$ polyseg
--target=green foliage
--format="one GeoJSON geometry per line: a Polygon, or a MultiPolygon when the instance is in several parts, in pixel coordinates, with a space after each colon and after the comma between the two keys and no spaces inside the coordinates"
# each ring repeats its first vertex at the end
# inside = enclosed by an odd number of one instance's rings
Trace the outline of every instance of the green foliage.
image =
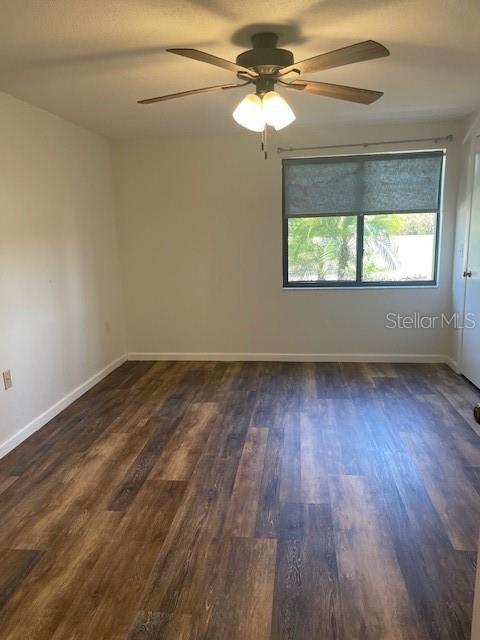
{"type": "Polygon", "coordinates": [[[341,217],[303,218],[291,218],[288,222],[288,240],[289,262],[292,266],[290,277],[296,280],[323,280],[327,279],[342,280],[355,280],[356,230],[356,218],[352,216],[341,217]]]}
{"type": "Polygon", "coordinates": [[[402,234],[407,235],[433,235],[435,232],[435,215],[422,213],[418,214],[395,214],[403,219],[403,227],[402,234]]]}
{"type": "MultiPolygon", "coordinates": [[[[356,254],[357,216],[334,216],[329,217],[289,218],[288,225],[289,276],[293,280],[306,281],[337,280],[341,281],[356,280],[356,254]]],[[[393,239],[400,236],[411,235],[434,235],[435,216],[430,214],[386,214],[384,215],[365,215],[364,220],[364,240],[363,273],[365,280],[383,280],[382,273],[391,275],[399,266],[397,252],[393,239]]]]}

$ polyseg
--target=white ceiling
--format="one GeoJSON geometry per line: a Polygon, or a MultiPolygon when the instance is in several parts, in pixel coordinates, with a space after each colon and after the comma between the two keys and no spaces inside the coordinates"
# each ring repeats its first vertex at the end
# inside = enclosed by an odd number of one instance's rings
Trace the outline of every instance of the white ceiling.
{"type": "Polygon", "coordinates": [[[281,36],[279,45],[291,49],[297,60],[367,39],[376,39],[390,49],[391,57],[314,74],[309,78],[385,91],[385,96],[375,105],[363,106],[315,96],[288,93],[288,99],[297,116],[298,125],[386,120],[438,118],[465,115],[480,106],[480,0],[172,0],[2,0],[0,7],[0,89],[96,131],[114,137],[145,136],[206,130],[238,131],[230,112],[246,93],[245,89],[193,96],[169,102],[145,106],[136,104],[137,99],[236,80],[234,75],[220,69],[164,52],[167,47],[194,47],[233,60],[239,52],[249,47],[247,34],[275,23],[281,36]]]}

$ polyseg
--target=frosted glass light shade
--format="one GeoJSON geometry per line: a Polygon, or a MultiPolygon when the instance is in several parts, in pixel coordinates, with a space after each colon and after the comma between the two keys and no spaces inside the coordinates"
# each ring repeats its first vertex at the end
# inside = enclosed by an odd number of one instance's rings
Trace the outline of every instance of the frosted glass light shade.
{"type": "Polygon", "coordinates": [[[252,131],[259,132],[263,131],[265,127],[265,120],[262,108],[262,100],[257,94],[249,94],[242,100],[233,112],[233,117],[236,122],[242,126],[252,131]]]}
{"type": "Polygon", "coordinates": [[[269,91],[263,97],[263,115],[266,123],[274,127],[277,131],[289,125],[295,120],[295,116],[292,110],[286,101],[275,91],[269,91]]]}

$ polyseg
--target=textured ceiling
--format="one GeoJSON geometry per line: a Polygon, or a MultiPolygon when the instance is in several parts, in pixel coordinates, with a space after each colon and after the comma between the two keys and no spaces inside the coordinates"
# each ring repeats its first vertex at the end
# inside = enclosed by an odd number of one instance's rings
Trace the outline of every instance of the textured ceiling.
{"type": "Polygon", "coordinates": [[[392,57],[310,75],[314,79],[385,91],[385,96],[372,106],[356,105],[309,95],[287,94],[299,125],[462,116],[480,107],[480,0],[254,0],[2,0],[0,7],[0,89],[89,128],[113,137],[144,136],[206,130],[236,131],[237,127],[230,114],[245,93],[245,89],[195,96],[149,106],[136,105],[137,99],[235,80],[234,74],[164,52],[166,47],[194,47],[234,60],[239,51],[249,48],[248,34],[273,23],[279,25],[280,45],[292,49],[297,60],[366,39],[375,39],[389,47],[392,57]]]}

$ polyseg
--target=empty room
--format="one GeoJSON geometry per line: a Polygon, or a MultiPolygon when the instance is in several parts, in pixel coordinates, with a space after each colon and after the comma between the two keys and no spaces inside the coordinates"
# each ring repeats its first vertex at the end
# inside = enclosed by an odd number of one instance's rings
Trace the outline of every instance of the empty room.
{"type": "Polygon", "coordinates": [[[1,0],[0,19],[0,640],[480,640],[480,573],[477,568],[480,515],[480,3],[476,0],[295,0],[235,3],[225,0],[1,0]]]}

